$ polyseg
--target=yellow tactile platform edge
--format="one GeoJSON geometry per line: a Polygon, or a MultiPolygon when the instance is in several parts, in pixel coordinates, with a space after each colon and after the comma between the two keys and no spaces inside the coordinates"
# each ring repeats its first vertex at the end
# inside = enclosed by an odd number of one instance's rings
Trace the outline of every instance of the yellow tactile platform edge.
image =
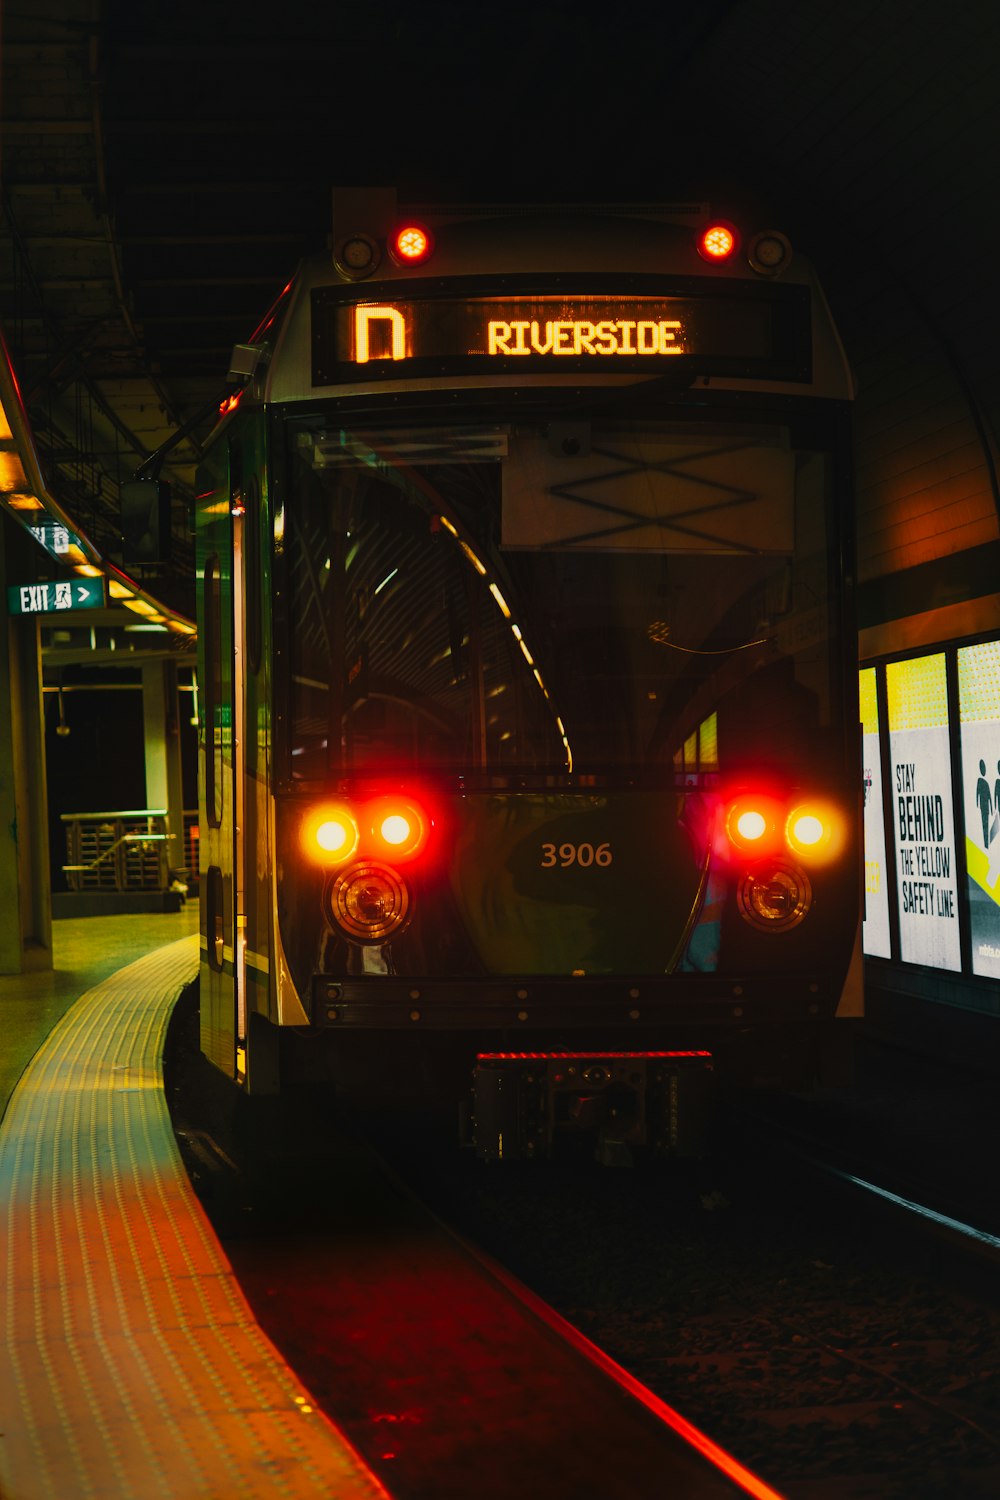
{"type": "Polygon", "coordinates": [[[161,1060],[166,1025],[177,996],[198,971],[197,937],[175,942],[128,966],[81,997],[40,1049],[13,1095],[0,1129],[0,1492],[4,1500],[134,1500],[314,1497],[373,1500],[386,1494],[336,1429],[313,1408],[309,1396],[255,1322],[182,1167],[163,1094],[161,1060]]]}

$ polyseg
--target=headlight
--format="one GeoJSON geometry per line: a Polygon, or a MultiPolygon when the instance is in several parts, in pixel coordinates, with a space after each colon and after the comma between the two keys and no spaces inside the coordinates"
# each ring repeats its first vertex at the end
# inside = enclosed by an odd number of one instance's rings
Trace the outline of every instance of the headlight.
{"type": "Polygon", "coordinates": [[[406,920],[410,904],[409,890],[399,874],[387,866],[370,860],[355,865],[338,875],[330,890],[329,900],[331,917],[349,936],[364,943],[379,942],[401,929],[406,920]]]}
{"type": "Polygon", "coordinates": [[[800,869],[785,861],[767,860],[743,877],[738,890],[738,899],[741,915],[752,925],[762,931],[783,932],[795,926],[805,917],[812,903],[812,891],[808,876],[800,869]]]}

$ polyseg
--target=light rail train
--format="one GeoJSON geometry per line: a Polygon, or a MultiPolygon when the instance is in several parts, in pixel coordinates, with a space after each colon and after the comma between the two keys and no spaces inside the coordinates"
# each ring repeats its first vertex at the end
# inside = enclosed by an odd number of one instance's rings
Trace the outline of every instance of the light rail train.
{"type": "Polygon", "coordinates": [[[470,1139],[483,1159],[545,1156],[570,1137],[590,1136],[600,1160],[699,1150],[708,1079],[802,1084],[823,1074],[859,1001],[860,778],[850,459],[850,373],[814,272],[777,232],[744,235],[695,206],[400,206],[389,192],[335,191],[331,254],[305,262],[234,365],[245,382],[209,441],[196,500],[201,716],[202,1048],[214,1064],[252,1095],[327,1078],[340,1090],[471,1102],[470,1139]]]}

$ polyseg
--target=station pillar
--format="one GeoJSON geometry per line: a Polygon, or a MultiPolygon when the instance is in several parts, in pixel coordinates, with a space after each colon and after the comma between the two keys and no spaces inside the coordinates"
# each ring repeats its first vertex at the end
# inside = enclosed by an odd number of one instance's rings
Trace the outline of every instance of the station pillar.
{"type": "Polygon", "coordinates": [[[7,586],[34,576],[23,533],[4,515],[0,523],[0,915],[0,973],[13,974],[52,968],[52,913],[40,633],[37,617],[9,615],[7,608],[7,586]]]}
{"type": "Polygon", "coordinates": [[[183,867],[186,863],[183,818],[183,790],[177,670],[173,660],[156,660],[143,664],[142,671],[143,712],[146,788],[146,807],[165,809],[168,836],[168,863],[171,868],[183,867]]]}

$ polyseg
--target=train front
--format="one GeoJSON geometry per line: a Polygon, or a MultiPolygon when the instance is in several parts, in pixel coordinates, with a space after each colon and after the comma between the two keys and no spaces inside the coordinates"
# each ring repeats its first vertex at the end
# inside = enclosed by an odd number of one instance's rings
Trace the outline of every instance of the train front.
{"type": "Polygon", "coordinates": [[[850,524],[845,458],[847,375],[808,270],[792,261],[782,237],[713,261],[690,218],[593,214],[417,215],[401,226],[341,221],[332,263],[311,267],[296,287],[267,375],[275,506],[274,639],[276,945],[341,1089],[370,1092],[380,1079],[403,1108],[425,1096],[470,1102],[470,1136],[484,1158],[540,1155],[585,1138],[606,1161],[641,1148],[664,1155],[700,1150],[710,1078],[798,1082],[813,1074],[842,1000],[858,919],[856,673],[845,585],[850,524]]]}

